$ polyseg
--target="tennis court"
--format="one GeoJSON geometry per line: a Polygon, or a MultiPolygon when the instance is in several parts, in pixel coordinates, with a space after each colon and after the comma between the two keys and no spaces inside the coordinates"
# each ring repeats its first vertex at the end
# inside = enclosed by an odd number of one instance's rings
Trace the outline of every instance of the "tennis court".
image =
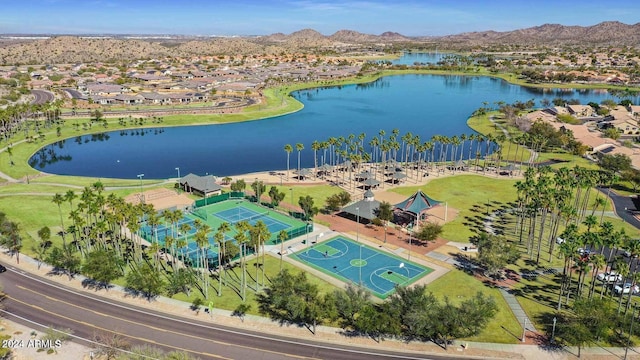
{"type": "Polygon", "coordinates": [[[406,286],[416,281],[434,270],[399,257],[353,241],[344,237],[336,237],[308,247],[291,255],[294,259],[332,276],[342,281],[357,284],[361,284],[378,297],[383,299],[394,293],[396,285],[406,286]]]}
{"type": "Polygon", "coordinates": [[[312,231],[312,227],[308,227],[306,223],[289,217],[276,211],[250,203],[241,199],[233,199],[199,207],[192,212],[185,213],[175,227],[170,223],[165,222],[157,226],[155,230],[146,223],[141,225],[141,234],[148,241],[152,243],[158,242],[161,247],[166,247],[166,238],[171,235],[177,240],[187,240],[187,246],[177,249],[176,253],[179,258],[190,262],[195,266],[199,265],[202,254],[202,250],[196,245],[194,237],[196,230],[194,224],[196,219],[209,226],[210,230],[207,234],[209,245],[205,250],[206,259],[210,266],[215,267],[218,261],[218,245],[213,237],[221,224],[225,222],[231,224],[231,229],[225,235],[225,240],[235,244],[234,236],[238,233],[233,225],[238,222],[245,220],[254,225],[259,221],[263,221],[271,233],[271,238],[266,241],[270,245],[278,242],[278,234],[281,230],[285,230],[290,238],[302,235],[308,231],[312,231]],[[191,227],[184,233],[180,230],[181,224],[187,224],[191,227]]]}
{"type": "Polygon", "coordinates": [[[236,233],[233,225],[241,221],[246,221],[253,226],[259,221],[262,221],[267,227],[271,234],[270,240],[269,238],[266,244],[274,244],[279,243],[278,236],[279,232],[283,230],[289,234],[288,239],[305,234],[308,231],[312,231],[312,227],[307,225],[305,222],[298,220],[272,209],[265,207],[240,199],[231,199],[200,207],[193,212],[193,214],[203,220],[214,230],[218,228],[224,222],[231,224],[232,229],[229,233],[231,237],[236,233]]]}
{"type": "Polygon", "coordinates": [[[230,224],[235,224],[241,221],[246,221],[253,226],[259,221],[262,221],[268,228],[271,233],[277,233],[290,227],[290,225],[269,216],[270,211],[266,211],[261,213],[255,210],[244,207],[235,207],[237,208],[228,209],[216,212],[211,214],[230,224]]]}

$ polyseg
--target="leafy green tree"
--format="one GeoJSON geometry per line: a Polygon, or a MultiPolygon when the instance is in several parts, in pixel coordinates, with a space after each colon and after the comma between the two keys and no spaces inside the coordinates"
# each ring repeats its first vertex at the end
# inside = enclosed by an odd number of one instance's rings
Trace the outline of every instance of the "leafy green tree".
{"type": "Polygon", "coordinates": [[[45,226],[38,230],[38,237],[40,238],[41,242],[34,244],[31,249],[35,253],[38,264],[38,269],[40,269],[42,263],[45,259],[47,251],[50,249],[51,243],[50,239],[51,235],[51,231],[49,227],[45,226]]]}
{"type": "Polygon", "coordinates": [[[70,281],[75,274],[79,271],[81,263],[74,250],[68,246],[63,247],[53,247],[47,258],[46,262],[52,266],[56,269],[62,272],[67,274],[70,281]]]}
{"type": "Polygon", "coordinates": [[[620,138],[621,134],[619,130],[615,128],[606,128],[603,133],[604,137],[609,138],[614,140],[618,140],[620,138]]]}
{"type": "Polygon", "coordinates": [[[269,196],[271,200],[271,204],[275,209],[279,205],[281,201],[283,201],[286,195],[284,192],[279,191],[277,187],[276,186],[272,186],[269,191],[269,196]]]}
{"type": "Polygon", "coordinates": [[[600,157],[599,162],[599,166],[604,169],[611,172],[616,173],[623,172],[631,168],[631,160],[628,155],[622,154],[615,154],[611,155],[605,154],[600,157]]]}
{"type": "Polygon", "coordinates": [[[424,242],[434,241],[441,234],[443,230],[442,226],[436,223],[432,222],[428,222],[422,224],[419,231],[413,234],[416,238],[424,242]]]}
{"type": "Polygon", "coordinates": [[[384,202],[381,202],[378,210],[377,217],[381,220],[387,222],[392,221],[394,216],[392,207],[390,203],[386,201],[382,201],[384,202]]]}
{"type": "Polygon", "coordinates": [[[390,304],[388,302],[380,304],[367,303],[361,310],[355,322],[355,326],[356,330],[371,337],[378,342],[380,342],[386,334],[391,335],[400,335],[400,323],[397,317],[394,316],[390,304]]]}
{"type": "Polygon", "coordinates": [[[126,285],[129,288],[142,293],[147,299],[149,301],[161,293],[164,287],[164,283],[158,271],[151,265],[147,262],[144,261],[133,264],[130,270],[125,277],[126,285]]]}
{"type": "Polygon", "coordinates": [[[309,195],[305,195],[307,196],[301,196],[298,203],[299,205],[302,209],[305,215],[305,219],[307,220],[311,220],[318,212],[318,208],[314,206],[314,202],[313,198],[309,195]]]}
{"type": "Polygon", "coordinates": [[[246,182],[242,179],[240,179],[235,182],[231,184],[230,189],[235,192],[243,192],[246,188],[246,182]]]}
{"type": "Polygon", "coordinates": [[[253,189],[257,203],[260,204],[260,197],[265,194],[266,190],[266,186],[263,181],[260,181],[256,180],[251,184],[251,188],[253,189]]]}
{"type": "Polygon", "coordinates": [[[507,264],[512,263],[518,259],[519,253],[515,245],[504,237],[492,235],[485,233],[481,233],[475,241],[475,242],[478,247],[478,260],[486,269],[486,274],[490,276],[497,276],[502,277],[502,270],[507,264]]]}
{"type": "Polygon", "coordinates": [[[336,211],[351,202],[351,195],[345,191],[341,191],[340,193],[329,196],[326,200],[326,206],[327,210],[332,211],[336,211]]]}
{"type": "Polygon", "coordinates": [[[562,314],[559,323],[557,330],[557,336],[567,344],[578,347],[578,357],[581,357],[581,348],[590,343],[603,339],[616,325],[617,318],[615,312],[611,307],[607,299],[592,298],[590,299],[584,298],[575,301],[574,306],[574,312],[562,314]]]}
{"type": "Polygon", "coordinates": [[[168,276],[167,281],[165,288],[167,295],[172,296],[181,292],[187,294],[185,295],[190,296],[192,287],[196,285],[196,276],[191,269],[187,268],[177,268],[168,276]]]}
{"type": "Polygon", "coordinates": [[[273,319],[283,323],[300,324],[308,327],[312,333],[316,333],[316,326],[327,320],[328,315],[331,311],[334,301],[332,297],[320,297],[317,286],[309,282],[306,277],[305,273],[302,272],[294,276],[286,268],[280,272],[272,279],[270,287],[264,289],[264,293],[258,293],[257,298],[259,306],[259,311],[273,319]]]}
{"type": "Polygon", "coordinates": [[[124,260],[116,254],[115,250],[107,249],[97,249],[87,254],[87,255],[81,269],[84,275],[100,283],[104,287],[108,289],[108,284],[114,280],[124,275],[124,260]]]}
{"type": "Polygon", "coordinates": [[[334,296],[336,303],[336,308],[338,316],[341,320],[341,327],[355,329],[356,320],[363,308],[369,303],[371,294],[363,286],[356,286],[350,283],[349,283],[345,290],[334,290],[334,296]]]}

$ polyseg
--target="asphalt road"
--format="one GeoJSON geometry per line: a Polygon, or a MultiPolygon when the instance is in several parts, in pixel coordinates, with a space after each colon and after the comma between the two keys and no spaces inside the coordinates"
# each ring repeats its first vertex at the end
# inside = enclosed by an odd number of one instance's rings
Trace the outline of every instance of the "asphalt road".
{"type": "Polygon", "coordinates": [[[52,102],[53,102],[55,98],[53,93],[43,90],[31,90],[32,95],[34,96],[34,101],[33,99],[32,104],[43,104],[47,102],[47,101],[52,102]]]}
{"type": "MultiPolygon", "coordinates": [[[[640,210],[640,209],[636,209],[636,206],[633,201],[632,197],[626,196],[618,195],[615,191],[604,188],[598,188],[598,190],[611,198],[614,204],[615,209],[615,213],[625,221],[640,230],[640,221],[634,217],[632,211],[640,210]]],[[[634,235],[630,235],[633,237],[634,235]]]]}
{"type": "Polygon", "coordinates": [[[156,312],[69,288],[44,278],[39,278],[8,265],[8,272],[0,274],[0,281],[7,296],[5,302],[6,318],[33,327],[20,318],[25,318],[48,327],[72,329],[75,336],[87,339],[94,339],[97,334],[115,334],[135,344],[145,344],[171,351],[180,351],[187,352],[201,359],[250,359],[261,360],[298,359],[367,360],[390,359],[452,359],[448,357],[388,351],[382,351],[295,339],[237,329],[156,312]]]}

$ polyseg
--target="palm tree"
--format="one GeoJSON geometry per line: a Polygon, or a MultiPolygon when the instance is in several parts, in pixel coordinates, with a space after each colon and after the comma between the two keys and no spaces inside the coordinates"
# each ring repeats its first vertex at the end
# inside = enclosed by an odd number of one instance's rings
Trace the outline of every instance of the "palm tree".
{"type": "Polygon", "coordinates": [[[246,232],[251,227],[247,221],[240,221],[234,225],[237,232],[234,237],[237,244],[240,248],[241,269],[242,273],[241,295],[243,303],[246,299],[246,261],[245,257],[246,253],[246,247],[247,237],[246,232]]]}
{"type": "Polygon", "coordinates": [[[304,149],[304,145],[301,143],[296,143],[295,147],[298,152],[298,179],[299,181],[301,177],[300,174],[300,155],[302,150],[304,149]]]}
{"type": "Polygon", "coordinates": [[[65,201],[65,199],[61,194],[57,193],[53,196],[52,202],[55,203],[58,207],[61,225],[61,231],[60,233],[62,237],[63,243],[63,247],[65,247],[66,249],[65,231],[61,208],[61,204],[65,201]]]}
{"type": "Polygon", "coordinates": [[[73,190],[68,190],[65,194],[64,196],[65,200],[69,202],[70,208],[72,211],[73,209],[73,199],[74,201],[77,197],[77,196],[73,190]]]}
{"type": "Polygon", "coordinates": [[[293,150],[293,148],[290,144],[286,144],[284,147],[284,150],[287,154],[287,179],[289,179],[290,159],[290,154],[293,150]]]}
{"type": "Polygon", "coordinates": [[[201,251],[200,261],[201,263],[202,281],[205,299],[209,298],[208,297],[208,290],[209,286],[208,282],[209,274],[209,268],[206,253],[210,245],[208,238],[208,234],[211,229],[207,224],[203,224],[196,232],[194,236],[195,241],[198,247],[201,251]]]}
{"type": "Polygon", "coordinates": [[[258,277],[258,263],[260,252],[261,246],[263,250],[262,259],[262,264],[260,264],[262,268],[262,282],[264,286],[264,242],[270,238],[271,234],[268,229],[266,225],[263,221],[258,220],[255,225],[251,227],[249,231],[251,238],[252,246],[254,247],[254,251],[256,255],[256,291],[259,290],[258,277]]]}
{"type": "MultiPolygon", "coordinates": [[[[226,253],[226,244],[225,235],[231,228],[229,223],[223,221],[219,226],[216,233],[216,241],[218,242],[219,246],[218,262],[221,270],[224,272],[226,278],[226,270],[222,263],[225,261],[226,253]],[[222,242],[220,244],[220,237],[222,242]]],[[[221,297],[222,285],[222,273],[219,273],[219,291],[218,293],[221,297]]]]}
{"type": "Polygon", "coordinates": [[[314,153],[314,178],[317,178],[317,167],[318,163],[317,158],[317,151],[321,149],[322,148],[322,144],[319,141],[315,140],[314,140],[311,146],[312,149],[314,153]]]}

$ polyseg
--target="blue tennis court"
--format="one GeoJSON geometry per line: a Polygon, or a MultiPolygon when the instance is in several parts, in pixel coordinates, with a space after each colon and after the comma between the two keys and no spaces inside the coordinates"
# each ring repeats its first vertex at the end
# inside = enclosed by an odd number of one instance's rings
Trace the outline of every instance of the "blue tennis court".
{"type": "Polygon", "coordinates": [[[235,224],[241,221],[246,221],[253,226],[259,221],[263,222],[271,233],[275,234],[282,230],[288,229],[292,226],[283,222],[282,222],[270,216],[268,211],[261,213],[254,210],[243,207],[237,207],[213,213],[211,215],[215,216],[228,223],[235,224]]]}
{"type": "MultiPolygon", "coordinates": [[[[172,224],[167,223],[156,226],[155,233],[157,233],[157,239],[160,243],[164,244],[164,239],[168,236],[172,234],[172,224]]],[[[183,217],[177,224],[176,228],[178,231],[176,236],[181,237],[184,235],[180,230],[180,226],[184,224],[189,224],[190,228],[186,234],[188,236],[193,236],[196,232],[194,225],[195,220],[187,217],[183,217]]],[[[145,221],[145,224],[141,226],[141,230],[145,238],[149,239],[154,240],[154,230],[145,221]]]]}
{"type": "Polygon", "coordinates": [[[361,284],[378,297],[383,299],[394,293],[396,285],[406,286],[416,281],[433,270],[393,255],[343,237],[338,237],[310,246],[292,255],[294,259],[311,266],[342,281],[361,284]]]}

